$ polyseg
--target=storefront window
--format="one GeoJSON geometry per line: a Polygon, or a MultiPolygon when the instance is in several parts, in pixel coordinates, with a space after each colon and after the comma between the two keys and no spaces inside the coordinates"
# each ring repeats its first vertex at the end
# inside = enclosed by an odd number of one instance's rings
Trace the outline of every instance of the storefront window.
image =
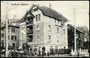
{"type": "Polygon", "coordinates": [[[52,45],[50,48],[50,54],[54,54],[54,50],[52,45]]]}

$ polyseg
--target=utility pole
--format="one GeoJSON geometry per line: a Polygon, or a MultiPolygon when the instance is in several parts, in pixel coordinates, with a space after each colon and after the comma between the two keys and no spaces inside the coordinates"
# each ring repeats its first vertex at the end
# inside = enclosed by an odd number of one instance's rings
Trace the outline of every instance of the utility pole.
{"type": "Polygon", "coordinates": [[[5,21],[6,19],[5,23],[6,21],[6,33],[5,44],[5,57],[8,57],[8,12],[7,14],[8,10],[7,5],[8,5],[6,1],[6,16],[5,21]]]}
{"type": "MultiPolygon", "coordinates": [[[[51,10],[51,3],[49,3],[49,7],[51,10]]],[[[51,18],[50,16],[50,20],[51,22],[51,18]]]]}
{"type": "Polygon", "coordinates": [[[75,15],[76,17],[75,12],[75,7],[74,10],[74,49],[75,55],[77,51],[76,47],[77,49],[76,42],[76,19],[75,15]]]}

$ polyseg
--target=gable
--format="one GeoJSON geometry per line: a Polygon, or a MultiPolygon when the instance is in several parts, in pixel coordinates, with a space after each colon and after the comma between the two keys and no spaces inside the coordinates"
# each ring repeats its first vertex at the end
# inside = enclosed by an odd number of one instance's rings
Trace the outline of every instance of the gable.
{"type": "Polygon", "coordinates": [[[69,20],[62,15],[56,11],[50,8],[43,6],[34,5],[28,10],[30,11],[27,11],[25,15],[23,16],[25,17],[22,17],[20,21],[23,22],[27,20],[25,19],[23,19],[28,15],[26,14],[30,14],[34,17],[35,16],[31,13],[36,11],[39,10],[43,13],[42,14],[48,17],[50,17],[60,21],[63,20],[61,21],[67,22],[69,20]]]}
{"type": "Polygon", "coordinates": [[[42,11],[43,15],[56,19],[56,20],[60,20],[61,22],[61,20],[65,22],[67,22],[69,20],[67,19],[62,15],[56,11],[50,8],[43,6],[33,5],[31,8],[30,12],[37,11],[39,9],[42,11]]]}

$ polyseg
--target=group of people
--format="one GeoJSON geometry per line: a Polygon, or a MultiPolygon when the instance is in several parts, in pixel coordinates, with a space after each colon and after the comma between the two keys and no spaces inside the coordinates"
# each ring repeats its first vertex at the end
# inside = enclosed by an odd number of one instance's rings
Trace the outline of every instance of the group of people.
{"type": "Polygon", "coordinates": [[[39,48],[39,50],[35,49],[26,49],[22,50],[25,52],[21,53],[19,51],[15,52],[14,50],[14,52],[10,52],[10,54],[12,57],[16,57],[17,56],[18,57],[27,56],[25,57],[30,56],[43,56],[41,57],[46,56],[54,55],[58,54],[56,55],[63,54],[69,54],[67,53],[71,51],[64,49],[56,50],[58,49],[53,50],[55,49],[50,49],[50,51],[46,52],[44,51],[46,51],[45,48],[42,48],[42,52],[39,48]]]}

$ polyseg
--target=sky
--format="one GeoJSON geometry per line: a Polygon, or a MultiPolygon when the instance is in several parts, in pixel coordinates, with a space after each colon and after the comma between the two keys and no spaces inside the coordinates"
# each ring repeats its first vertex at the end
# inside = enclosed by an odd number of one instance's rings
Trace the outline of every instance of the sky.
{"type": "Polygon", "coordinates": [[[89,30],[89,1],[8,1],[10,2],[6,1],[8,2],[2,1],[1,2],[1,21],[4,21],[6,17],[7,14],[8,19],[10,19],[14,18],[19,19],[23,17],[25,15],[26,11],[28,11],[32,5],[33,4],[35,4],[41,6],[45,6],[50,7],[50,3],[51,4],[51,8],[55,10],[61,14],[69,20],[68,24],[69,23],[72,24],[73,26],[75,21],[77,27],[78,26],[87,26],[89,30]]]}

